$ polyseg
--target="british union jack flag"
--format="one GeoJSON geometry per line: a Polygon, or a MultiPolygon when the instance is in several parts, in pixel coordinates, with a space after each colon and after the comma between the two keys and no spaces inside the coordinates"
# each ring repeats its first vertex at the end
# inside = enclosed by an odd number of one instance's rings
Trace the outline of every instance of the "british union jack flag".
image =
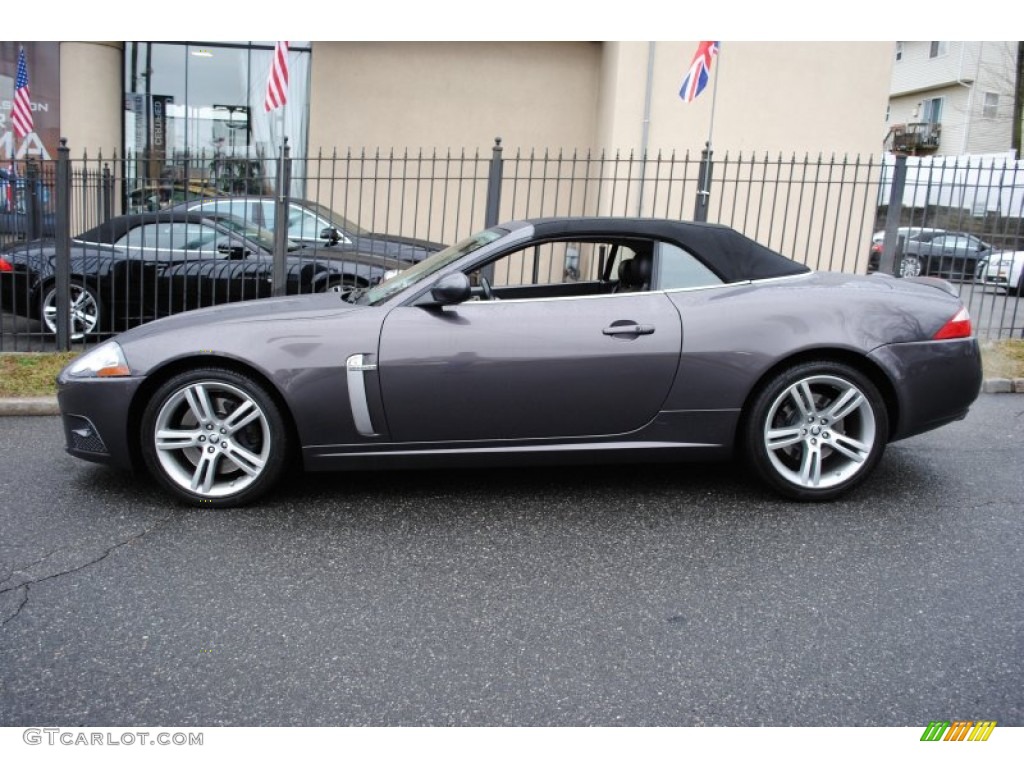
{"type": "Polygon", "coordinates": [[[719,41],[701,41],[691,63],[688,71],[683,81],[679,94],[684,102],[691,102],[697,98],[706,86],[709,78],[713,57],[719,52],[719,41]]]}

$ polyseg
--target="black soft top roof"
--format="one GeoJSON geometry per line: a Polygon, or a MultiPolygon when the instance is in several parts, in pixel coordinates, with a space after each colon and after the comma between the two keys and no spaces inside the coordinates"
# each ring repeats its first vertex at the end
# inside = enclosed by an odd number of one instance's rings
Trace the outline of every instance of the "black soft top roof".
{"type": "Polygon", "coordinates": [[[162,223],[198,223],[216,220],[219,216],[200,213],[194,213],[179,211],[167,211],[163,212],[153,212],[116,216],[97,226],[78,235],[75,239],[85,242],[112,244],[126,234],[128,230],[143,224],[162,223]]]}
{"type": "Polygon", "coordinates": [[[648,218],[578,217],[579,218],[537,219],[506,223],[502,226],[513,229],[526,225],[533,225],[537,237],[623,237],[643,237],[671,242],[694,254],[726,282],[736,282],[800,274],[811,271],[808,267],[792,260],[723,225],[648,218]]]}

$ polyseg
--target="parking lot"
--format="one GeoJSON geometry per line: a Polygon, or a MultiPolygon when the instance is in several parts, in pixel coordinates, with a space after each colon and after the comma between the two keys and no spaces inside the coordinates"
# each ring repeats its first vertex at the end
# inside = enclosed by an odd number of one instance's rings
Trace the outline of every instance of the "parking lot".
{"type": "Polygon", "coordinates": [[[921,726],[935,719],[988,719],[1023,726],[1024,506],[1019,469],[1024,463],[1024,397],[984,394],[966,420],[891,446],[876,474],[850,497],[824,506],[781,502],[729,465],[649,466],[298,476],[261,506],[222,513],[176,506],[148,482],[67,457],[56,417],[0,418],[0,620],[0,725],[348,725],[921,726]]]}

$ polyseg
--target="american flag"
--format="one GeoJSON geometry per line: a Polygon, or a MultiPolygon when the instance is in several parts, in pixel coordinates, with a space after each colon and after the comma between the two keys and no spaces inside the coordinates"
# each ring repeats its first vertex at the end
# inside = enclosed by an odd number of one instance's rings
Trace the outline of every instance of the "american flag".
{"type": "Polygon", "coordinates": [[[682,84],[679,94],[684,102],[692,102],[697,98],[707,85],[712,64],[712,59],[719,51],[719,41],[701,41],[682,84]]]}
{"type": "Polygon", "coordinates": [[[11,114],[11,119],[15,133],[18,138],[23,138],[34,131],[34,121],[31,109],[30,94],[28,72],[24,48],[21,48],[19,53],[16,76],[14,98],[11,114]]]}
{"type": "Polygon", "coordinates": [[[284,106],[287,100],[288,81],[289,77],[288,61],[289,41],[278,41],[275,48],[272,64],[268,77],[265,105],[265,110],[268,112],[284,106]]]}

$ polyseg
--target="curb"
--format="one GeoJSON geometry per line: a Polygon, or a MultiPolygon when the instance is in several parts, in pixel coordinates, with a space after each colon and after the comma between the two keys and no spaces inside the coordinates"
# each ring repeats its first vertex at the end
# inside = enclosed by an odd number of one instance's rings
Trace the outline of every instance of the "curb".
{"type": "Polygon", "coordinates": [[[13,398],[0,398],[0,416],[44,416],[59,415],[59,408],[56,396],[49,397],[13,398]]]}
{"type": "MultiPolygon", "coordinates": [[[[0,398],[0,417],[7,416],[51,416],[60,414],[57,397],[49,397],[15,398],[0,398]]],[[[988,394],[1024,394],[1024,379],[993,378],[984,380],[980,392],[988,394]]]]}

